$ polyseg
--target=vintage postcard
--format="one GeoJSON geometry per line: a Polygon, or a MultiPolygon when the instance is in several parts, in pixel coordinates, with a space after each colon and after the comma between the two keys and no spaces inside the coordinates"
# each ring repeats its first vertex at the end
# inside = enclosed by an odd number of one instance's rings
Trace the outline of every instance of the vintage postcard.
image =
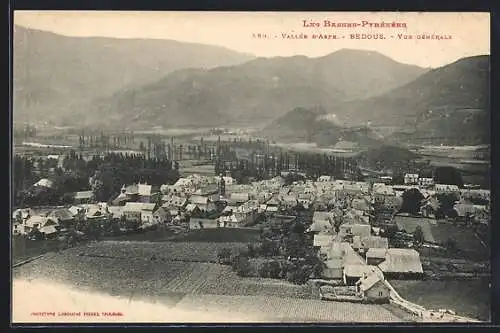
{"type": "Polygon", "coordinates": [[[12,252],[12,323],[302,323],[490,322],[490,13],[320,12],[193,12],[15,11],[13,24],[13,128],[11,240],[12,252]]]}

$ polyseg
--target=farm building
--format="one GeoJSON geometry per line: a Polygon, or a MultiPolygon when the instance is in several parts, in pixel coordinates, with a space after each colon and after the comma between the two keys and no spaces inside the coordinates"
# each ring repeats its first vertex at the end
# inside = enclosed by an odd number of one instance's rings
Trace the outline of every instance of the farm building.
{"type": "Polygon", "coordinates": [[[356,284],[357,291],[360,295],[366,302],[373,303],[388,303],[390,298],[390,291],[389,287],[385,284],[383,275],[375,273],[365,274],[362,278],[360,278],[356,284]]]}
{"type": "Polygon", "coordinates": [[[380,269],[386,277],[399,278],[420,278],[423,274],[423,270],[419,254],[415,249],[408,249],[390,248],[386,250],[386,255],[385,260],[378,265],[380,269]]]}
{"type": "Polygon", "coordinates": [[[369,265],[377,265],[384,261],[386,257],[387,249],[388,248],[370,248],[366,253],[366,263],[369,265]]]}
{"type": "Polygon", "coordinates": [[[354,236],[353,239],[353,246],[352,244],[353,249],[357,250],[361,250],[365,251],[371,248],[383,248],[385,249],[389,247],[388,244],[388,239],[384,237],[376,236],[354,236]]]}
{"type": "Polygon", "coordinates": [[[364,262],[359,264],[350,264],[344,265],[342,279],[343,277],[344,284],[349,285],[355,285],[358,280],[369,274],[377,274],[383,276],[382,272],[375,266],[366,265],[364,262]]]}
{"type": "Polygon", "coordinates": [[[195,218],[191,217],[189,223],[189,228],[190,230],[203,229],[209,229],[218,228],[219,224],[218,220],[214,219],[195,218]]]}

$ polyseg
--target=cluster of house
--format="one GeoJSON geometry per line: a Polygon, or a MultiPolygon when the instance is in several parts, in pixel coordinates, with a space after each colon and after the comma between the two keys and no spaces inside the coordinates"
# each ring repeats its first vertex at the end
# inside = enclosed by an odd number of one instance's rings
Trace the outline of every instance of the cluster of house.
{"type": "MultiPolygon", "coordinates": [[[[489,220],[489,206],[471,205],[467,198],[478,197],[489,200],[489,191],[477,189],[460,189],[453,185],[431,184],[430,180],[413,175],[404,176],[412,184],[398,185],[388,185],[382,182],[376,183],[335,180],[330,176],[321,176],[316,181],[308,180],[286,185],[284,178],[279,176],[271,179],[253,182],[249,184],[237,184],[235,180],[229,176],[209,176],[192,175],[180,178],[174,185],[153,186],[146,184],[134,184],[122,187],[120,194],[108,203],[93,203],[93,191],[83,191],[74,193],[73,198],[75,207],[54,209],[69,212],[57,214],[75,217],[77,211],[83,211],[86,219],[122,218],[139,220],[144,228],[160,223],[185,224],[191,229],[227,227],[243,227],[251,225],[263,214],[272,215],[300,206],[305,209],[315,209],[315,223],[321,214],[327,211],[343,222],[340,232],[352,221],[366,226],[373,215],[373,206],[388,212],[388,218],[392,218],[402,204],[402,195],[407,189],[418,188],[424,198],[421,211],[423,216],[431,217],[439,207],[436,195],[442,193],[459,193],[462,199],[455,206],[458,216],[472,215],[484,222],[489,220]]],[[[32,211],[28,214],[30,221],[15,214],[14,233],[26,233],[34,227],[49,231],[51,223],[58,223],[59,218],[50,219],[46,212],[36,214],[32,211]],[[40,220],[35,223],[35,215],[40,220]]],[[[38,185],[44,187],[51,186],[50,181],[42,179],[38,185]]],[[[355,226],[354,228],[367,228],[355,226]]]]}
{"type": "Polygon", "coordinates": [[[335,281],[344,286],[332,287],[330,291],[323,289],[323,298],[331,298],[337,300],[346,300],[357,301],[368,300],[372,301],[387,300],[389,296],[389,288],[385,282],[385,277],[398,278],[417,278],[424,274],[418,251],[410,249],[389,248],[388,239],[380,236],[380,228],[372,226],[370,222],[370,216],[373,208],[366,199],[352,198],[347,201],[347,207],[342,209],[337,207],[331,211],[324,212],[316,211],[313,216],[313,222],[307,231],[314,234],[313,245],[319,249],[319,255],[325,264],[325,268],[322,273],[322,279],[335,281]]]}

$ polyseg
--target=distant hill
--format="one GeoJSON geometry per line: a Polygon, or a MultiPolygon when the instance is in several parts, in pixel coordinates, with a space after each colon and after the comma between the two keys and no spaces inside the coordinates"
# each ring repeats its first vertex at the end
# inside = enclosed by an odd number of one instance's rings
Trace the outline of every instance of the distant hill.
{"type": "Polygon", "coordinates": [[[459,135],[472,136],[486,134],[475,143],[484,143],[489,140],[489,122],[490,116],[489,93],[489,56],[476,56],[459,60],[451,64],[429,71],[411,82],[379,96],[367,99],[338,104],[332,107],[339,117],[349,124],[363,124],[370,121],[374,125],[393,126],[400,131],[391,137],[396,141],[403,138],[411,141],[427,137],[446,137],[445,143],[460,142],[459,135]]]}
{"type": "Polygon", "coordinates": [[[416,66],[401,64],[377,52],[353,50],[341,50],[323,57],[309,58],[304,56],[260,58],[239,65],[220,67],[208,70],[183,70],[173,73],[154,83],[121,91],[109,98],[103,99],[96,103],[94,112],[108,116],[103,122],[109,124],[131,124],[138,127],[146,127],[154,124],[166,127],[191,126],[262,126],[278,118],[290,110],[299,107],[309,108],[320,105],[327,106],[337,102],[369,97],[378,95],[411,81],[427,70],[416,66]]]}
{"type": "Polygon", "coordinates": [[[251,55],[238,53],[221,47],[197,44],[185,43],[169,40],[137,39],[122,39],[91,37],[69,37],[47,32],[15,26],[13,36],[14,116],[15,120],[38,119],[48,120],[53,119],[59,120],[65,116],[69,122],[81,123],[81,114],[86,112],[89,103],[97,98],[105,97],[125,88],[139,86],[156,81],[174,71],[186,68],[211,68],[219,66],[239,64],[255,58],[251,55]],[[76,118],[77,111],[80,111],[80,118],[76,118]]]}
{"type": "Polygon", "coordinates": [[[382,142],[370,129],[365,127],[357,128],[348,128],[344,127],[322,107],[315,107],[313,108],[295,108],[271,123],[262,130],[260,134],[263,136],[278,142],[300,142],[315,143],[320,146],[337,146],[342,149],[343,147],[355,145],[365,148],[379,146],[382,142]]]}

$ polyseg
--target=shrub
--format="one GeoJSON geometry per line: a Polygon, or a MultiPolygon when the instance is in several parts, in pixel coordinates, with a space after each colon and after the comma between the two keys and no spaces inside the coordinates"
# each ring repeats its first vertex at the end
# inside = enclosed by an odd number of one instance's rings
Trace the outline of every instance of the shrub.
{"type": "Polygon", "coordinates": [[[219,250],[217,256],[219,263],[224,264],[231,264],[231,256],[232,254],[230,249],[228,248],[223,248],[219,250]]]}
{"type": "Polygon", "coordinates": [[[238,274],[236,275],[243,277],[247,277],[251,275],[252,269],[251,265],[247,257],[239,255],[235,257],[234,256],[232,263],[233,270],[238,274]]]}

